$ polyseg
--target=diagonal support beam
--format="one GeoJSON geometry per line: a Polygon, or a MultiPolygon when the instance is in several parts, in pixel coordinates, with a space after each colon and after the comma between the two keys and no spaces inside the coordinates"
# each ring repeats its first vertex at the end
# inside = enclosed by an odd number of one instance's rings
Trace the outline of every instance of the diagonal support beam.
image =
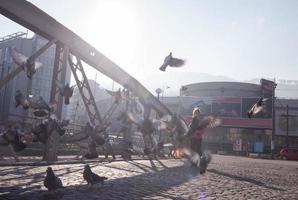
{"type": "MultiPolygon", "coordinates": [[[[53,45],[57,40],[51,40],[32,55],[28,58],[29,63],[30,62],[34,62],[36,58],[46,51],[49,47],[53,45]]],[[[14,71],[10,73],[0,81],[0,89],[5,85],[11,80],[19,74],[22,70],[22,68],[18,66],[17,67],[14,71]]]]}
{"type": "Polygon", "coordinates": [[[84,71],[80,58],[76,57],[77,62],[75,65],[72,60],[70,56],[68,57],[70,66],[76,82],[87,112],[91,123],[94,125],[101,125],[103,122],[95,102],[95,100],[89,85],[88,80],[84,71]],[[83,80],[79,80],[79,74],[81,75],[82,79],[83,80]]]}
{"type": "Polygon", "coordinates": [[[57,41],[58,40],[54,39],[50,41],[43,46],[32,55],[28,58],[28,60],[30,63],[35,61],[35,59],[41,55],[43,53],[57,41]]]}
{"type": "Polygon", "coordinates": [[[10,73],[0,81],[0,89],[5,85],[12,79],[19,74],[22,70],[22,68],[20,67],[16,67],[18,68],[14,69],[14,71],[10,73]]]}
{"type": "Polygon", "coordinates": [[[56,46],[55,56],[53,73],[52,80],[50,103],[54,103],[57,104],[57,108],[55,112],[55,113],[59,120],[60,118],[61,120],[63,102],[63,98],[60,94],[59,88],[57,86],[56,82],[58,82],[64,85],[65,83],[66,72],[67,64],[67,60],[69,52],[68,48],[67,47],[63,47],[61,44],[57,43],[56,46]]]}

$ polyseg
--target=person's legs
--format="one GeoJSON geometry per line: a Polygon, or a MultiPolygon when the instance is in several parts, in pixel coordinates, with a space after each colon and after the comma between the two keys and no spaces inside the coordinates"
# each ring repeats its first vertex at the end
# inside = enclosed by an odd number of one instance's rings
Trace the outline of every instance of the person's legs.
{"type": "Polygon", "coordinates": [[[198,156],[202,156],[202,139],[192,139],[191,142],[191,149],[197,153],[200,155],[198,156]]]}
{"type": "Polygon", "coordinates": [[[200,158],[202,155],[202,151],[203,153],[202,148],[202,139],[198,139],[197,142],[197,151],[195,151],[199,154],[200,158]]]}

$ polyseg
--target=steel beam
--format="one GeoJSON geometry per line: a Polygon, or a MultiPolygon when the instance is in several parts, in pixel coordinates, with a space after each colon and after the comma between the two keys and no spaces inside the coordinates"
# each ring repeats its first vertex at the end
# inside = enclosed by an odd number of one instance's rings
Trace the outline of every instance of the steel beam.
{"type": "MultiPolygon", "coordinates": [[[[32,55],[28,58],[29,63],[30,62],[34,62],[36,58],[46,51],[48,48],[56,42],[56,40],[52,40],[50,41],[38,50],[32,55]]],[[[22,71],[22,67],[18,66],[17,67],[14,71],[10,73],[0,81],[0,89],[12,79],[16,76],[22,71]]]]}
{"type": "Polygon", "coordinates": [[[82,98],[91,123],[95,126],[98,125],[102,125],[103,121],[102,120],[99,112],[96,105],[95,100],[91,91],[90,84],[89,86],[88,80],[83,68],[80,58],[76,57],[76,59],[77,63],[75,64],[72,60],[70,55],[68,58],[70,67],[74,76],[76,83],[82,98]],[[79,76],[81,76],[82,80],[79,79],[79,76]]]}
{"type": "Polygon", "coordinates": [[[23,69],[21,67],[17,66],[17,68],[13,70],[14,71],[10,73],[6,76],[0,81],[0,89],[4,86],[12,79],[20,73],[23,69]]]}
{"type": "MultiPolygon", "coordinates": [[[[50,99],[50,103],[52,104],[56,104],[57,105],[56,109],[53,112],[57,117],[60,121],[62,114],[63,98],[60,94],[59,88],[57,86],[56,81],[64,85],[65,83],[66,70],[67,66],[68,48],[64,46],[64,47],[60,44],[56,44],[55,58],[54,62],[54,66],[52,78],[52,82],[50,99]]],[[[46,142],[44,149],[43,156],[43,160],[48,161],[57,161],[58,157],[57,156],[58,152],[59,140],[59,136],[56,130],[54,130],[49,137],[46,142]]]]}
{"type": "Polygon", "coordinates": [[[52,82],[50,99],[50,103],[58,104],[57,105],[57,109],[54,111],[59,120],[60,118],[61,120],[63,102],[63,98],[58,87],[56,82],[58,82],[64,85],[65,83],[66,72],[67,64],[68,53],[68,48],[64,47],[63,48],[61,44],[56,44],[55,58],[54,62],[54,66],[52,78],[52,82]]]}
{"type": "Polygon", "coordinates": [[[0,13],[5,16],[49,40],[56,39],[65,45],[69,47],[70,52],[74,55],[79,56],[79,58],[89,65],[93,67],[120,84],[134,92],[145,104],[151,104],[152,108],[157,111],[160,115],[171,114],[171,111],[148,91],[142,84],[122,69],[115,63],[109,59],[73,32],[68,29],[58,22],[53,18],[29,2],[21,0],[0,0],[0,13]]]}
{"type": "Polygon", "coordinates": [[[58,40],[52,39],[54,40],[51,40],[48,42],[38,50],[32,55],[28,58],[28,60],[30,63],[35,61],[35,59],[41,55],[43,53],[57,41],[58,40]]]}

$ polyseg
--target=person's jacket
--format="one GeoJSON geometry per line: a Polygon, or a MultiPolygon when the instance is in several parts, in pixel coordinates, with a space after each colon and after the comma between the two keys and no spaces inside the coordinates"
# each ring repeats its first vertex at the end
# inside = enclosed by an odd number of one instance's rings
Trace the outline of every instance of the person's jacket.
{"type": "Polygon", "coordinates": [[[188,132],[191,136],[192,139],[202,139],[204,132],[204,128],[201,126],[200,122],[200,118],[196,117],[194,117],[191,122],[189,126],[189,132],[188,132]]]}

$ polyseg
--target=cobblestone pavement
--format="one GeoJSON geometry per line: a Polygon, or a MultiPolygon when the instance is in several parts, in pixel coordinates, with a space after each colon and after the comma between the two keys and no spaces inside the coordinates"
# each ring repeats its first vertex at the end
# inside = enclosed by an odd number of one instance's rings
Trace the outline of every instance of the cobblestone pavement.
{"type": "Polygon", "coordinates": [[[54,193],[50,193],[44,188],[43,183],[47,166],[4,166],[0,167],[0,199],[26,199],[30,200],[57,199],[69,200],[84,199],[173,199],[179,200],[188,199],[298,199],[298,162],[293,161],[269,160],[256,159],[228,156],[213,155],[212,161],[208,167],[206,174],[200,175],[191,170],[188,161],[184,160],[167,159],[161,160],[147,160],[121,161],[97,163],[89,163],[93,171],[101,175],[106,175],[109,179],[103,186],[97,186],[89,187],[83,179],[82,174],[84,164],[68,164],[52,165],[54,172],[61,178],[65,188],[61,189],[54,193]]]}

